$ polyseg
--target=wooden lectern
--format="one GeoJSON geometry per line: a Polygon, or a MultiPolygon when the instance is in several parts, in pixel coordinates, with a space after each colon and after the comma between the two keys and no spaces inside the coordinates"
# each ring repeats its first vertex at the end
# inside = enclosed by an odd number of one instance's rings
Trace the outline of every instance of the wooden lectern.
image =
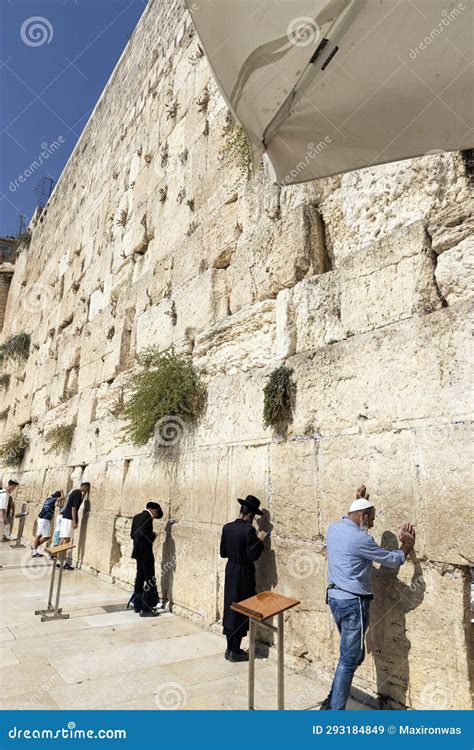
{"type": "Polygon", "coordinates": [[[41,615],[41,622],[58,619],[68,619],[70,614],[64,614],[59,606],[63,569],[63,565],[65,561],[67,552],[76,546],[71,543],[64,544],[51,547],[45,549],[53,556],[52,573],[47,608],[43,610],[36,610],[34,615],[41,615]],[[57,559],[59,562],[59,574],[56,592],[55,605],[52,605],[57,559]]]}
{"type": "Polygon", "coordinates": [[[301,602],[274,592],[267,591],[237,603],[232,603],[231,609],[249,617],[249,669],[248,692],[248,707],[250,711],[255,709],[254,695],[255,691],[255,637],[257,623],[269,629],[278,634],[278,710],[284,710],[284,627],[283,612],[297,605],[301,602]],[[278,628],[264,621],[278,615],[278,628]]]}

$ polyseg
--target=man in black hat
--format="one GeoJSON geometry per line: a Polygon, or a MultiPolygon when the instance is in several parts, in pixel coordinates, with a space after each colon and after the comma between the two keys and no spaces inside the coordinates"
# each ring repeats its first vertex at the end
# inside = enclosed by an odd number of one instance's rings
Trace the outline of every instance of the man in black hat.
{"type": "Polygon", "coordinates": [[[249,627],[247,617],[230,609],[232,604],[256,595],[256,580],[255,561],[258,560],[264,548],[263,542],[267,534],[263,530],[257,533],[253,525],[254,515],[261,515],[263,511],[259,510],[260,502],[256,497],[249,495],[244,500],[238,499],[241,509],[239,517],[223,527],[220,546],[220,557],[228,559],[225,572],[223,630],[227,640],[227,648],[225,654],[225,658],[232,662],[248,661],[248,654],[240,648],[241,642],[249,627]]]}
{"type": "Polygon", "coordinates": [[[145,510],[133,517],[131,532],[133,543],[132,559],[136,560],[137,570],[133,595],[132,599],[135,612],[144,617],[154,617],[159,614],[155,609],[158,603],[158,595],[156,583],[154,554],[153,553],[153,543],[157,535],[153,530],[153,519],[159,519],[163,518],[163,512],[159,504],[155,502],[148,502],[145,510]]]}

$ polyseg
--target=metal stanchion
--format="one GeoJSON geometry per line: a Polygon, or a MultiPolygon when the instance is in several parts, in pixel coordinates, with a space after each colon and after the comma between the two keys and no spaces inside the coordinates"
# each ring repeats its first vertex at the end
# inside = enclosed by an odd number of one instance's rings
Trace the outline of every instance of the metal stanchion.
{"type": "Polygon", "coordinates": [[[67,552],[74,548],[74,544],[64,544],[55,548],[53,547],[48,549],[53,558],[53,565],[48,599],[47,608],[42,610],[36,610],[34,615],[41,615],[41,622],[58,619],[68,619],[70,614],[64,614],[59,606],[63,571],[63,566],[66,559],[67,552]],[[59,571],[56,590],[55,605],[52,604],[54,594],[54,590],[56,567],[56,558],[59,562],[59,571]]]}
{"type": "Polygon", "coordinates": [[[23,535],[24,528],[26,516],[28,515],[27,507],[25,503],[23,503],[22,512],[14,516],[19,519],[17,535],[15,542],[16,543],[9,545],[13,548],[26,547],[26,545],[21,542],[23,535]]]}

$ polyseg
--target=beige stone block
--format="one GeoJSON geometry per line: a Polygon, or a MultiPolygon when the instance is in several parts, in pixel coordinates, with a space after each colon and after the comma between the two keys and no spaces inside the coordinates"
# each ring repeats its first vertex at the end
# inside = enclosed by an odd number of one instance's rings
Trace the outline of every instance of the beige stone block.
{"type": "Polygon", "coordinates": [[[416,549],[420,555],[424,552],[424,516],[416,492],[416,479],[417,473],[414,435],[412,430],[404,430],[339,436],[320,440],[317,459],[319,483],[321,532],[326,536],[328,526],[345,515],[356,496],[356,488],[365,483],[376,510],[375,524],[370,533],[379,544],[384,531],[390,531],[398,535],[403,522],[410,521],[419,530],[416,549]]]}
{"type": "Polygon", "coordinates": [[[474,535],[470,519],[472,515],[472,499],[474,447],[472,422],[453,424],[439,424],[416,428],[414,449],[417,467],[417,489],[423,516],[426,553],[429,559],[461,565],[466,565],[474,559],[474,535]]]}
{"type": "Polygon", "coordinates": [[[463,196],[465,200],[459,200],[444,207],[440,211],[432,214],[428,227],[428,231],[431,237],[433,250],[438,254],[444,253],[448,249],[453,248],[466,239],[472,236],[474,229],[474,200],[469,196],[463,196]]]}
{"type": "Polygon", "coordinates": [[[467,237],[454,247],[442,253],[438,259],[435,274],[437,283],[441,293],[449,306],[459,302],[472,301],[474,294],[474,229],[472,235],[467,237]]]}
{"type": "Polygon", "coordinates": [[[253,305],[249,308],[240,311],[218,322],[203,333],[196,336],[195,347],[193,354],[197,365],[207,373],[219,373],[230,374],[255,368],[267,366],[272,363],[275,331],[275,301],[269,300],[253,305]]]}
{"type": "Polygon", "coordinates": [[[261,509],[266,512],[262,518],[263,523],[262,527],[268,528],[269,515],[270,511],[269,502],[270,497],[269,474],[269,445],[233,445],[229,459],[228,478],[228,489],[229,497],[228,516],[227,520],[233,520],[238,516],[240,507],[237,502],[237,498],[243,499],[250,494],[260,499],[261,503],[261,509]]]}
{"type": "Polygon", "coordinates": [[[214,323],[227,316],[227,300],[226,271],[221,269],[209,269],[196,277],[186,285],[174,291],[173,296],[175,319],[175,334],[178,339],[186,338],[194,342],[197,333],[209,328],[214,323]]]}
{"type": "Polygon", "coordinates": [[[296,333],[296,352],[309,351],[341,339],[344,335],[341,322],[341,285],[335,272],[328,273],[311,277],[300,282],[294,287],[293,298],[296,333]]]}
{"type": "Polygon", "coordinates": [[[193,495],[193,518],[198,523],[204,523],[220,527],[229,521],[229,499],[235,509],[235,498],[229,498],[228,481],[228,466],[232,449],[227,446],[217,446],[213,448],[202,449],[198,452],[195,469],[196,473],[194,485],[192,489],[193,495]]]}
{"type": "Polygon", "coordinates": [[[467,709],[471,706],[467,664],[459,655],[466,652],[466,612],[462,610],[468,585],[466,572],[455,568],[438,566],[416,559],[410,560],[397,571],[380,567],[374,578],[375,599],[371,605],[371,622],[367,638],[367,662],[356,680],[357,685],[363,676],[367,683],[374,685],[375,691],[385,703],[394,708],[399,704],[417,709],[467,709]],[[433,643],[443,644],[442,649],[433,649],[433,643]]]}
{"type": "Polygon", "coordinates": [[[291,357],[287,364],[294,368],[298,386],[292,431],[296,434],[318,431],[325,434],[357,429],[357,425],[365,424],[365,429],[378,425],[403,427],[413,424],[416,420],[461,417],[471,411],[465,384],[468,377],[466,368],[470,357],[470,347],[467,321],[463,315],[447,308],[430,315],[401,322],[375,332],[352,338],[317,350],[313,353],[291,357]]]}
{"type": "Polygon", "coordinates": [[[166,556],[162,561],[162,569],[166,577],[166,586],[168,597],[174,603],[190,611],[199,617],[202,622],[209,623],[215,620],[217,608],[217,586],[215,570],[218,556],[220,533],[218,529],[212,529],[197,525],[190,526],[182,524],[177,524],[172,527],[171,538],[166,549],[166,556]]]}
{"type": "Polygon", "coordinates": [[[317,444],[314,440],[294,440],[270,444],[270,469],[271,495],[269,504],[270,520],[273,534],[279,537],[292,537],[304,540],[311,540],[316,538],[319,532],[318,516],[319,512],[317,465],[317,444]]]}

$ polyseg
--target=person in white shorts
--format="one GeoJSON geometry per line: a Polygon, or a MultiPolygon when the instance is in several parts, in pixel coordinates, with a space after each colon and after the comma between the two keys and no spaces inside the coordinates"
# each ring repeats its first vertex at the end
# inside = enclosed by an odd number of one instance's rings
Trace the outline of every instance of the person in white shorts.
{"type": "Polygon", "coordinates": [[[8,541],[11,530],[8,520],[9,509],[14,516],[14,502],[11,494],[17,489],[19,483],[15,480],[10,479],[7,484],[7,489],[0,489],[0,508],[3,525],[3,541],[8,541]]]}
{"type": "Polygon", "coordinates": [[[54,515],[56,506],[61,506],[64,499],[64,495],[63,492],[58,490],[48,497],[44,503],[42,509],[38,515],[36,535],[33,540],[32,547],[32,557],[42,557],[43,555],[37,549],[51,538],[51,521],[54,515]]]}
{"type": "MultiPolygon", "coordinates": [[[[62,516],[60,531],[60,543],[63,544],[71,542],[74,536],[74,531],[78,526],[78,514],[85,495],[88,495],[90,490],[90,483],[86,482],[82,482],[79,489],[74,489],[69,493],[62,516]]],[[[64,564],[63,568],[67,570],[74,570],[69,559],[64,564]]]]}

